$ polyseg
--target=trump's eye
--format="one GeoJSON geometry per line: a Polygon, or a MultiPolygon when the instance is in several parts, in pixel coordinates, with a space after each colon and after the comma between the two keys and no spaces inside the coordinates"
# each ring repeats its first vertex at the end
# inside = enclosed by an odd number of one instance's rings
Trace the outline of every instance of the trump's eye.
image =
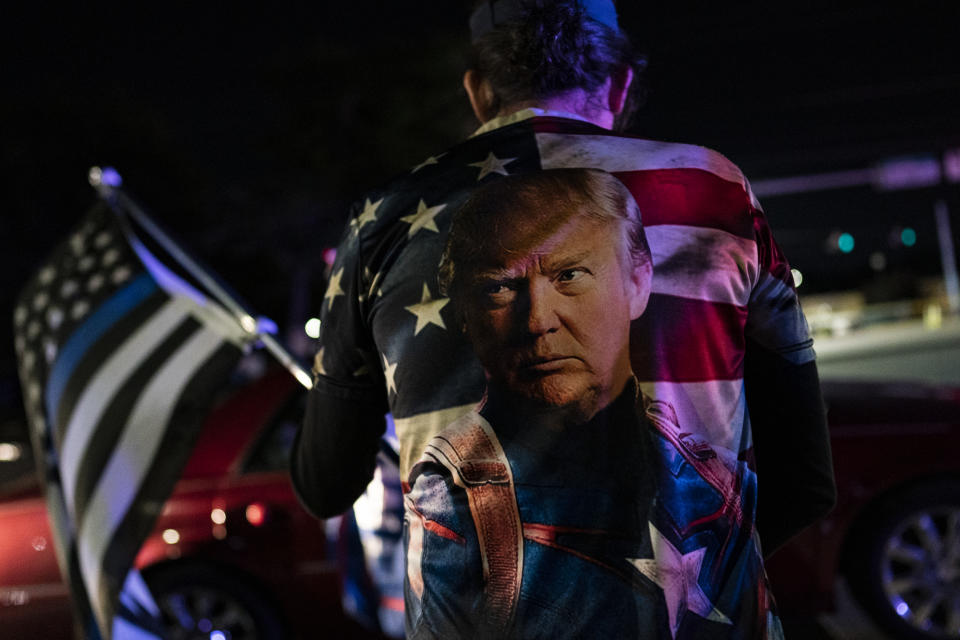
{"type": "Polygon", "coordinates": [[[480,282],[477,290],[486,303],[495,306],[499,306],[509,304],[514,298],[517,291],[517,287],[516,283],[509,280],[492,279],[480,282]]]}
{"type": "Polygon", "coordinates": [[[489,282],[483,284],[481,288],[482,293],[486,295],[501,295],[513,291],[513,288],[507,282],[489,282]]]}
{"type": "Polygon", "coordinates": [[[580,268],[575,268],[565,269],[559,272],[556,278],[557,281],[561,283],[570,283],[575,282],[583,278],[588,273],[586,269],[580,268]]]}

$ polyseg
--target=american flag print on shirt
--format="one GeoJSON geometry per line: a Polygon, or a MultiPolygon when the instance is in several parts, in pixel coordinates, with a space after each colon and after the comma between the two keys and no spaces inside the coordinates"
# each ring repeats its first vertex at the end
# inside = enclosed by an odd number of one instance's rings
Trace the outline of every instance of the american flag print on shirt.
{"type": "MultiPolygon", "coordinates": [[[[486,124],[475,136],[424,162],[383,189],[370,193],[356,208],[337,252],[332,284],[325,298],[315,371],[318,391],[350,400],[388,404],[395,421],[400,448],[401,476],[405,479],[431,437],[476,405],[485,390],[484,374],[460,329],[462,323],[437,287],[437,267],[453,215],[475,185],[509,175],[554,168],[593,168],[611,172],[627,186],[639,207],[654,261],[653,289],[648,308],[631,330],[631,362],[644,394],[671,405],[685,434],[715,451],[723,459],[739,462],[731,489],[748,487],[752,473],[752,437],[744,390],[744,360],[748,338],[797,365],[814,360],[814,351],[787,263],[774,240],[762,210],[740,170],[721,154],[699,146],[659,142],[615,134],[583,121],[531,112],[486,124]]],[[[778,625],[767,592],[755,523],[756,492],[748,492],[737,513],[742,544],[692,578],[730,611],[756,604],[771,616],[757,621],[742,619],[731,628],[776,637],[778,625]]],[[[664,547],[692,553],[696,541],[685,538],[681,512],[678,527],[658,529],[664,547]]]]}
{"type": "Polygon", "coordinates": [[[714,445],[743,455],[751,446],[743,385],[743,360],[746,336],[797,364],[814,360],[812,342],[794,289],[789,266],[775,242],[762,211],[741,171],[723,155],[702,147],[619,136],[585,122],[556,117],[533,117],[527,116],[485,126],[479,134],[414,167],[412,171],[358,203],[340,245],[321,313],[322,324],[315,369],[320,387],[339,397],[387,400],[396,424],[404,477],[431,436],[477,404],[486,381],[451,307],[438,290],[436,273],[451,218],[474,186],[509,175],[554,168],[598,168],[614,174],[627,186],[638,203],[654,261],[653,291],[648,309],[632,329],[633,367],[647,396],[669,402],[677,410],[681,424],[714,445]]]}

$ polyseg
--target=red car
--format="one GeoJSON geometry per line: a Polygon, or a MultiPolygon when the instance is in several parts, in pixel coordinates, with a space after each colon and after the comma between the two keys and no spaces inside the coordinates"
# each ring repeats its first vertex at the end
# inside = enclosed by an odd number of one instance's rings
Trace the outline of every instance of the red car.
{"type": "Polygon", "coordinates": [[[834,512],[779,551],[767,565],[780,608],[795,615],[832,609],[836,578],[845,576],[852,592],[880,629],[893,638],[928,640],[960,636],[960,388],[915,384],[827,382],[823,384],[830,425],[838,499],[834,512]]]}
{"type": "MultiPolygon", "coordinates": [[[[346,634],[336,568],[327,553],[323,523],[304,512],[293,493],[286,470],[288,452],[301,417],[303,395],[288,372],[275,372],[227,397],[208,417],[193,455],[136,562],[160,604],[171,638],[292,638],[339,637],[346,634]]],[[[25,464],[19,477],[0,486],[0,636],[14,638],[73,638],[69,599],[56,562],[44,504],[33,470],[25,464]]],[[[8,454],[17,448],[7,443],[8,454]]]]}

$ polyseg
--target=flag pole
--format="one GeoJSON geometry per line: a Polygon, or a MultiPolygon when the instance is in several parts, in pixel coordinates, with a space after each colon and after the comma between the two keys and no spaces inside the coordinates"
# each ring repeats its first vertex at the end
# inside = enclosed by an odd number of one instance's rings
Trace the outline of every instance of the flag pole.
{"type": "Polygon", "coordinates": [[[294,377],[303,386],[308,389],[312,389],[312,377],[276,338],[262,329],[261,324],[214,279],[170,238],[149,216],[119,188],[121,181],[120,177],[115,171],[94,166],[89,170],[89,182],[95,188],[102,199],[112,207],[118,208],[135,219],[153,238],[221,303],[234,315],[242,328],[252,336],[256,337],[263,345],[294,377]]]}

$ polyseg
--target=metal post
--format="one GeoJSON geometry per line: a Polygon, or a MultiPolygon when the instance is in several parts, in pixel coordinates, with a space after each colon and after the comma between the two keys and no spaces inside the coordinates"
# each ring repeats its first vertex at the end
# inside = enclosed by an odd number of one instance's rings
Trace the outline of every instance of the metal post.
{"type": "Polygon", "coordinates": [[[255,336],[272,355],[307,389],[312,389],[312,377],[280,343],[271,335],[263,331],[258,321],[245,309],[202,268],[135,203],[118,188],[102,179],[103,174],[97,166],[90,170],[90,182],[106,202],[114,207],[118,207],[133,218],[185,269],[234,315],[241,327],[248,333],[255,336]]]}
{"type": "Polygon", "coordinates": [[[944,275],[944,280],[950,314],[957,315],[960,311],[960,278],[959,280],[948,206],[944,199],[938,199],[934,205],[936,225],[944,275]]]}

